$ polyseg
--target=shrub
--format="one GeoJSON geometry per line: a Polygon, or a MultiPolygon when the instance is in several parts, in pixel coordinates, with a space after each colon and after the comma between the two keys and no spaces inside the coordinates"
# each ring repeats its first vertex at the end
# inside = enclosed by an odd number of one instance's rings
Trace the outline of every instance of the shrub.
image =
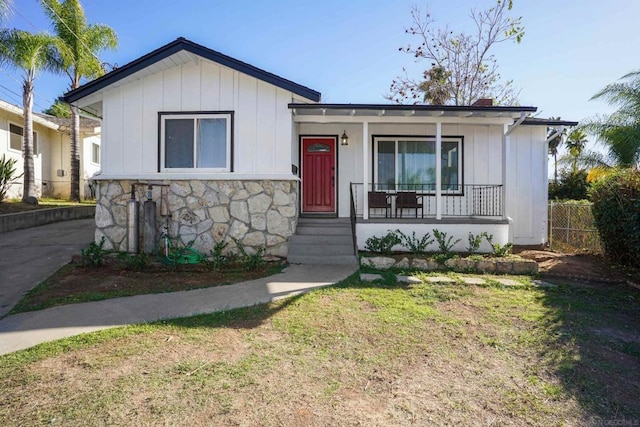
{"type": "Polygon", "coordinates": [[[493,243],[493,235],[487,234],[485,231],[484,235],[487,241],[490,245],[492,249],[493,256],[498,257],[503,257],[509,254],[514,244],[509,242],[504,245],[497,243],[493,243]]]}
{"type": "Polygon", "coordinates": [[[439,249],[442,254],[446,255],[450,254],[451,250],[457,243],[461,241],[461,239],[456,239],[458,240],[453,241],[454,236],[448,236],[448,233],[444,232],[441,232],[437,229],[433,229],[434,236],[438,243],[439,249]]]}
{"type": "Polygon", "coordinates": [[[0,159],[0,203],[4,200],[7,192],[12,184],[24,174],[16,175],[16,170],[15,165],[17,160],[12,158],[6,159],[4,153],[0,159]]]}
{"type": "Polygon", "coordinates": [[[265,261],[263,257],[264,252],[264,248],[258,248],[255,253],[248,253],[242,244],[238,239],[232,237],[232,239],[236,244],[241,263],[246,271],[252,271],[265,264],[265,261]]]}
{"type": "Polygon", "coordinates": [[[467,251],[471,254],[477,253],[479,249],[482,242],[483,237],[484,237],[488,234],[485,232],[483,232],[477,235],[475,235],[470,232],[468,234],[468,246],[466,247],[467,251]]]}
{"type": "Polygon", "coordinates": [[[427,247],[435,241],[428,232],[421,239],[417,239],[415,231],[413,231],[411,236],[406,235],[399,230],[396,230],[395,232],[397,236],[401,239],[403,246],[407,248],[410,252],[417,253],[424,253],[427,247]]]}
{"type": "Polygon", "coordinates": [[[81,257],[82,255],[81,265],[85,267],[98,267],[102,266],[104,262],[104,258],[107,253],[103,248],[106,241],[105,237],[103,236],[98,244],[91,242],[87,248],[81,250],[81,257]]]}
{"type": "Polygon", "coordinates": [[[213,248],[210,252],[209,257],[206,261],[207,266],[213,269],[218,269],[224,266],[229,263],[228,257],[223,254],[223,250],[228,246],[227,242],[222,241],[216,243],[213,248]]]}
{"type": "Polygon", "coordinates": [[[549,199],[566,199],[579,200],[586,199],[589,187],[589,184],[587,180],[587,172],[584,170],[570,171],[572,170],[563,170],[558,182],[550,181],[548,192],[549,199]]]}
{"type": "Polygon", "coordinates": [[[640,169],[626,169],[614,173],[595,182],[590,192],[590,196],[593,203],[592,210],[596,227],[598,229],[601,241],[605,254],[612,260],[622,265],[640,267],[640,169]]]}
{"type": "Polygon", "coordinates": [[[387,234],[382,237],[373,236],[366,240],[365,245],[365,249],[368,251],[381,253],[387,255],[391,254],[392,250],[394,246],[402,243],[402,240],[395,231],[388,230],[387,234]]]}

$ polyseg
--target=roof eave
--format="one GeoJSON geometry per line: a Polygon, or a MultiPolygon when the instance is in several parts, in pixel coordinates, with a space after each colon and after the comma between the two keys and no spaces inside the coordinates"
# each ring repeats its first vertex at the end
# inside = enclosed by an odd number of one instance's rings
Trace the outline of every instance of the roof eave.
{"type": "Polygon", "coordinates": [[[278,76],[208,48],[190,41],[181,37],[129,63],[75,89],[66,93],[62,98],[65,102],[72,103],[101,90],[122,79],[178,52],[184,50],[249,75],[258,79],[290,91],[311,101],[316,102],[320,100],[321,94],[314,90],[278,76]]]}

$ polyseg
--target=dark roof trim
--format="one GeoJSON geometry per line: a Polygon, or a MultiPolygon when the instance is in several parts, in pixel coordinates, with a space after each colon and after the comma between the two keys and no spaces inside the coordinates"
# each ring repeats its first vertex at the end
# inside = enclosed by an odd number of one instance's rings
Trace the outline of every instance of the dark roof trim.
{"type": "Polygon", "coordinates": [[[123,66],[112,71],[97,79],[87,83],[67,93],[63,97],[64,101],[71,103],[90,95],[161,60],[166,58],[182,50],[187,51],[261,80],[294,93],[315,102],[319,102],[321,94],[316,91],[228,56],[180,37],[174,41],[155,50],[123,66]]]}
{"type": "Polygon", "coordinates": [[[570,127],[577,126],[579,122],[573,121],[559,120],[539,118],[528,118],[523,121],[522,125],[533,125],[556,126],[565,126],[570,127]]]}
{"type": "Polygon", "coordinates": [[[482,111],[505,112],[533,112],[537,111],[537,107],[521,106],[523,107],[511,106],[464,106],[442,105],[416,105],[394,104],[314,104],[290,103],[288,108],[293,109],[336,109],[368,110],[409,111],[413,110],[420,111],[482,111]]]}

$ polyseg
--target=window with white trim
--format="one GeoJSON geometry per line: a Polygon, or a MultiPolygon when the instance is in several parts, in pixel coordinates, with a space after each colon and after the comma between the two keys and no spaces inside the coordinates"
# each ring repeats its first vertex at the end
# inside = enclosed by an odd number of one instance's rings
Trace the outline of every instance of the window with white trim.
{"type": "MultiPolygon", "coordinates": [[[[23,127],[13,123],[9,123],[9,148],[13,150],[22,152],[22,147],[24,131],[23,127]]],[[[33,131],[33,154],[38,155],[39,153],[38,136],[37,132],[33,131]]]]}
{"type": "MultiPolygon", "coordinates": [[[[380,136],[374,138],[375,169],[374,174],[378,189],[385,190],[434,192],[436,182],[436,145],[434,137],[394,137],[380,136]]],[[[441,160],[441,174],[442,190],[453,193],[462,191],[462,137],[442,137],[441,160]]]]}
{"type": "Polygon", "coordinates": [[[229,172],[233,169],[231,165],[232,141],[232,113],[160,113],[160,170],[167,172],[192,172],[196,170],[202,172],[229,172]]]}
{"type": "Polygon", "coordinates": [[[100,145],[92,142],[91,147],[91,162],[97,165],[101,164],[100,163],[100,145]]]}

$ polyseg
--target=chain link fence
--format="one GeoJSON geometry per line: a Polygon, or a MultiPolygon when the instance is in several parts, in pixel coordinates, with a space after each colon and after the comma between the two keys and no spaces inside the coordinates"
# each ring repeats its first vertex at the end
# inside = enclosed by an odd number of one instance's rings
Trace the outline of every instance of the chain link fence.
{"type": "Polygon", "coordinates": [[[598,231],[595,227],[592,213],[591,212],[591,203],[587,202],[555,202],[551,201],[549,205],[549,244],[552,249],[562,252],[571,252],[586,251],[596,253],[602,253],[598,231]]]}

